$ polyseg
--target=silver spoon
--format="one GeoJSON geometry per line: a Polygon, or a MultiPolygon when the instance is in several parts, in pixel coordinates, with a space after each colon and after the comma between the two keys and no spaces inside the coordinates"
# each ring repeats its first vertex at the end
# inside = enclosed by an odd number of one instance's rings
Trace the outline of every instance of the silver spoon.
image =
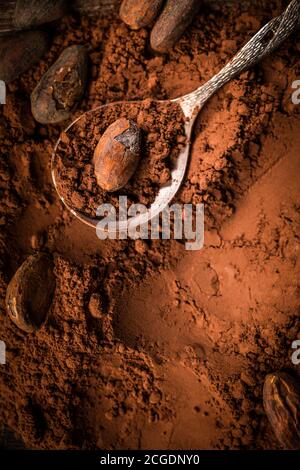
{"type": "MultiPolygon", "coordinates": [[[[179,154],[175,165],[171,172],[171,181],[160,187],[157,196],[147,212],[128,219],[128,221],[120,221],[114,233],[129,230],[147,223],[164,209],[172,200],[178,191],[184,178],[190,152],[192,129],[198,113],[213,94],[242,72],[248,69],[273,51],[293,32],[300,26],[300,0],[292,0],[283,14],[273,19],[262,28],[255,35],[233,58],[222,70],[203,85],[194,91],[184,96],[172,100],[160,101],[160,103],[175,103],[180,106],[185,117],[185,131],[187,139],[186,145],[179,154]]],[[[56,179],[56,153],[61,141],[61,136],[56,143],[52,157],[52,179],[57,192],[64,205],[70,210],[72,214],[84,223],[96,229],[100,219],[91,217],[71,207],[65,200],[59,190],[56,179]]],[[[88,113],[96,113],[105,108],[127,103],[125,102],[117,102],[98,107],[81,115],[66,128],[64,134],[68,132],[74,125],[88,113]]],[[[137,104],[142,102],[127,101],[128,105],[137,104]]]]}

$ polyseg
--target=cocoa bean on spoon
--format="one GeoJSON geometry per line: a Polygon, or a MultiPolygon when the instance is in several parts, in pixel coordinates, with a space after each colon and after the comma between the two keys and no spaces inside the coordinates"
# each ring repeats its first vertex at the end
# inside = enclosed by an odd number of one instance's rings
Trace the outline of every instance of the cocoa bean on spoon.
{"type": "Polygon", "coordinates": [[[0,34],[11,33],[17,30],[28,29],[42,24],[51,22],[60,18],[66,13],[67,5],[67,0],[0,0],[0,34]]]}
{"type": "Polygon", "coordinates": [[[88,59],[86,47],[82,46],[74,45],[65,49],[54,64],[50,68],[42,78],[34,90],[31,95],[31,106],[33,115],[36,120],[43,124],[57,123],[65,120],[69,118],[80,100],[83,96],[85,88],[87,76],[87,61],[88,59]]]}
{"type": "Polygon", "coordinates": [[[150,41],[152,49],[158,52],[164,53],[174,46],[193,19],[199,7],[199,0],[167,0],[166,4],[161,14],[157,20],[151,32],[150,41]]]}
{"type": "Polygon", "coordinates": [[[6,305],[7,311],[11,319],[19,328],[28,333],[39,329],[46,319],[52,301],[55,285],[55,278],[53,273],[54,265],[52,260],[48,255],[40,253],[32,256],[29,256],[16,272],[8,286],[6,296],[6,305]]]}
{"type": "Polygon", "coordinates": [[[296,450],[300,450],[300,381],[285,372],[270,373],[265,380],[263,396],[264,407],[268,418],[274,432],[278,440],[285,449],[296,450]]]}
{"type": "Polygon", "coordinates": [[[125,186],[136,170],[140,158],[141,146],[141,132],[136,123],[125,118],[120,118],[108,127],[100,139],[94,153],[94,159],[95,175],[99,186],[106,191],[115,191],[125,186]]]}
{"type": "Polygon", "coordinates": [[[120,10],[120,18],[131,28],[135,30],[151,25],[160,12],[164,0],[141,0],[137,2],[136,0],[123,0],[120,10]]]}
{"type": "Polygon", "coordinates": [[[39,60],[47,51],[49,43],[47,33],[40,31],[33,31],[29,32],[25,32],[19,33],[15,36],[2,38],[0,40],[0,79],[7,83],[12,81],[32,66],[39,61],[39,60]]]}

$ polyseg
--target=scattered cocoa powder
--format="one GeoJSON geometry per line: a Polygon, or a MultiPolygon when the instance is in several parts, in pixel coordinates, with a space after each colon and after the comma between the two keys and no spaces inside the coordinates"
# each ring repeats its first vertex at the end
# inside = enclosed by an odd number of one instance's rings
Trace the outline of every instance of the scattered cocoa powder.
{"type": "Polygon", "coordinates": [[[204,202],[207,216],[205,247],[200,252],[186,253],[183,244],[173,241],[98,240],[94,232],[73,218],[60,202],[52,185],[50,163],[52,151],[63,126],[44,126],[34,121],[30,111],[30,95],[38,82],[64,49],[73,44],[88,45],[90,61],[87,92],[74,117],[98,105],[113,101],[174,98],[193,90],[214,75],[232,54],[271,17],[282,13],[287,1],[206,2],[192,25],[167,56],[156,56],[149,50],[149,34],[146,30],[131,31],[118,19],[118,13],[102,18],[68,16],[56,27],[49,52],[33,67],[8,86],[6,105],[0,107],[0,287],[1,305],[0,340],[5,341],[7,350],[6,365],[0,365],[0,435],[2,426],[16,434],[27,448],[44,449],[158,449],[280,449],[263,409],[263,385],[266,375],[278,370],[292,369],[299,379],[299,373],[291,361],[291,344],[299,335],[299,229],[299,107],[291,103],[292,84],[299,76],[299,34],[290,39],[271,57],[229,84],[207,103],[196,124],[189,169],[178,199],[183,202],[204,202]],[[14,325],[5,310],[5,296],[9,281],[27,257],[41,249],[54,257],[56,286],[53,303],[45,324],[35,333],[25,334],[14,325]],[[31,240],[43,234],[43,247],[31,240]]]}

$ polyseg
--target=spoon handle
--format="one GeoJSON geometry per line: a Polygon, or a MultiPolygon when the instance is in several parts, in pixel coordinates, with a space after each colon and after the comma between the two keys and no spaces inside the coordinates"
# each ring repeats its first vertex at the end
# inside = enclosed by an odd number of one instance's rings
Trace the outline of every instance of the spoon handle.
{"type": "Polygon", "coordinates": [[[248,69],[274,50],[293,32],[300,26],[300,0],[292,0],[283,14],[273,19],[262,28],[255,35],[233,58],[222,70],[207,82],[196,90],[180,99],[181,103],[186,115],[191,116],[219,89],[242,72],[248,69]]]}

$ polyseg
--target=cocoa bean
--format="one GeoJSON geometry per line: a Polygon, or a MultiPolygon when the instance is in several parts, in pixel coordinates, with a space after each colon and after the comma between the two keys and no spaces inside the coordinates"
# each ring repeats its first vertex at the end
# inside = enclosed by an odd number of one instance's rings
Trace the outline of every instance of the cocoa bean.
{"type": "Polygon", "coordinates": [[[161,14],[155,24],[151,32],[150,41],[152,49],[158,52],[164,53],[174,46],[178,40],[192,21],[199,7],[199,0],[183,0],[179,1],[175,0],[168,0],[161,14]]]}
{"type": "Polygon", "coordinates": [[[72,3],[72,8],[76,11],[83,15],[87,15],[93,17],[105,17],[112,14],[112,12],[116,12],[119,7],[119,0],[74,0],[72,3]]]}
{"type": "Polygon", "coordinates": [[[31,256],[29,256],[16,272],[8,286],[6,296],[6,306],[8,314],[14,323],[21,329],[26,332],[31,332],[37,330],[43,323],[46,320],[47,314],[51,304],[55,286],[55,280],[53,272],[54,265],[52,259],[46,255],[41,253],[31,256]]]}
{"type": "Polygon", "coordinates": [[[131,28],[135,30],[151,25],[154,21],[158,15],[160,11],[164,0],[141,0],[137,2],[136,0],[123,0],[120,10],[120,18],[131,28]]]}
{"type": "Polygon", "coordinates": [[[66,0],[17,0],[16,5],[13,21],[14,26],[18,28],[25,28],[51,22],[58,19],[63,16],[66,11],[66,0]]]}
{"type": "Polygon", "coordinates": [[[31,107],[34,118],[39,122],[43,124],[56,123],[63,121],[69,118],[80,100],[83,96],[85,88],[87,76],[87,52],[84,46],[73,45],[65,49],[57,60],[50,68],[42,78],[34,90],[31,95],[31,107]]]}
{"type": "Polygon", "coordinates": [[[268,419],[278,440],[285,449],[300,450],[300,385],[298,381],[288,374],[283,372],[269,374],[266,378],[264,386],[263,395],[264,406],[268,419]]]}
{"type": "Polygon", "coordinates": [[[12,33],[17,30],[28,29],[35,26],[51,22],[60,18],[66,13],[67,4],[67,0],[0,0],[0,34],[12,33]]]}
{"type": "Polygon", "coordinates": [[[106,191],[115,191],[125,186],[135,171],[140,158],[141,146],[141,133],[136,123],[125,118],[120,118],[108,127],[100,139],[94,153],[94,163],[96,179],[100,187],[106,191]]]}
{"type": "Polygon", "coordinates": [[[40,58],[44,55],[48,48],[48,37],[46,33],[39,31],[34,31],[32,32],[28,32],[20,33],[15,36],[2,38],[0,41],[0,79],[7,83],[11,82],[32,66],[39,61],[40,58]]]}

